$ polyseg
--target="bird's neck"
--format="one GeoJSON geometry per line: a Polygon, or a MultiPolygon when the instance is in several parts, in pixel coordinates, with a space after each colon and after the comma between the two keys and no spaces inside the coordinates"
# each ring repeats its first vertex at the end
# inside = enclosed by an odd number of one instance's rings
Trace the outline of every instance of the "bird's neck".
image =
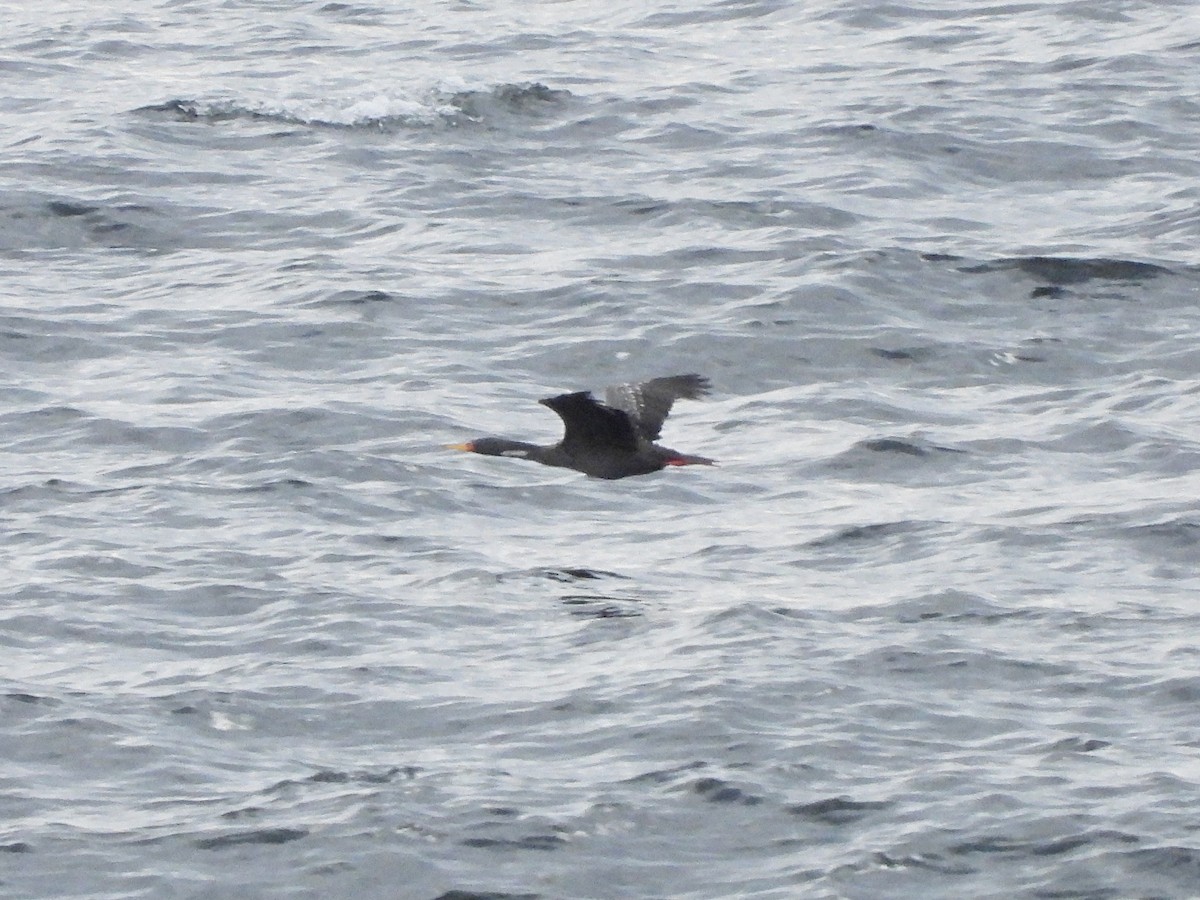
{"type": "Polygon", "coordinates": [[[487,455],[537,460],[546,452],[546,448],[531,443],[501,439],[491,439],[482,446],[477,445],[476,450],[487,455]]]}

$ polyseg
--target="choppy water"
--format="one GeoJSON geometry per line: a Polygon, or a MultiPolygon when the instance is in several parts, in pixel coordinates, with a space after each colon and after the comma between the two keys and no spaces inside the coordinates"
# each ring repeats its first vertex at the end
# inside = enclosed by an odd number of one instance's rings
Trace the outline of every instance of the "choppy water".
{"type": "Polygon", "coordinates": [[[1044,2],[1000,5],[723,0],[706,4],[182,2],[87,4],[6,5],[0,37],[0,286],[3,381],[0,530],[7,589],[0,620],[0,896],[19,898],[1186,897],[1200,895],[1200,269],[1200,22],[1187,2],[1044,2]],[[550,442],[559,424],[536,398],[641,377],[697,370],[713,378],[713,399],[678,405],[663,441],[723,463],[610,483],[510,460],[447,453],[442,445],[486,433],[550,442]]]}

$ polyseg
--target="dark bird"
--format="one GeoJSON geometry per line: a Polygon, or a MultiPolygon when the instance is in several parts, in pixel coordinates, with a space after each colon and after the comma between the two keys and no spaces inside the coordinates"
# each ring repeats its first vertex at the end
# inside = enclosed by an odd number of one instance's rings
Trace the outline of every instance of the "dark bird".
{"type": "Polygon", "coordinates": [[[681,453],[654,443],[676,399],[699,399],[710,391],[709,379],[695,373],[657,378],[643,382],[609,386],[605,392],[605,402],[600,402],[589,392],[569,393],[538,400],[561,417],[565,426],[564,436],[557,444],[544,446],[492,437],[479,438],[450,448],[486,455],[522,458],[552,466],[574,469],[592,477],[614,479],[654,472],[668,466],[715,465],[713,460],[681,453]]]}

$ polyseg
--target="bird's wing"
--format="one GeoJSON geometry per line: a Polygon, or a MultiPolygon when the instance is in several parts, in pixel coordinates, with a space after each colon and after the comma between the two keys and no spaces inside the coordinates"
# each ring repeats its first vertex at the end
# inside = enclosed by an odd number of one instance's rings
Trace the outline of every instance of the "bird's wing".
{"type": "Polygon", "coordinates": [[[580,449],[610,449],[636,451],[638,447],[638,432],[630,416],[622,411],[600,403],[588,392],[576,392],[543,399],[538,401],[556,412],[564,422],[565,432],[562,442],[563,449],[570,452],[580,449]]]}
{"type": "Polygon", "coordinates": [[[710,388],[709,380],[697,374],[689,374],[656,378],[645,382],[614,385],[606,389],[606,403],[610,407],[628,414],[640,434],[648,440],[656,440],[660,435],[662,427],[676,399],[696,399],[708,393],[710,388]]]}

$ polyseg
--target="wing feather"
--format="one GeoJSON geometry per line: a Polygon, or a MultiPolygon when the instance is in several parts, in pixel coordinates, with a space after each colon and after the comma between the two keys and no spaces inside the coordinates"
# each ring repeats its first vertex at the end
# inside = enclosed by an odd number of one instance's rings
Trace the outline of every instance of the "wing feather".
{"type": "Polygon", "coordinates": [[[607,388],[605,398],[608,407],[626,413],[639,434],[647,440],[655,440],[660,436],[662,427],[672,408],[674,401],[678,399],[698,399],[710,391],[710,381],[697,373],[656,378],[643,382],[614,385],[607,388]]]}

